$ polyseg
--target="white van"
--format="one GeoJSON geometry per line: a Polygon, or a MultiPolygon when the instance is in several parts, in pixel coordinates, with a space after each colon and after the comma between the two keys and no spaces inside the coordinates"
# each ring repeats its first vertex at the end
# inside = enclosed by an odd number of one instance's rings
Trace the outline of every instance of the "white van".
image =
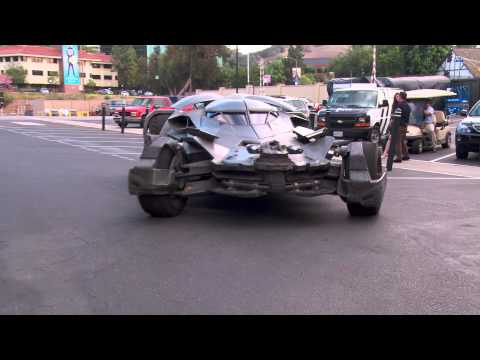
{"type": "Polygon", "coordinates": [[[323,105],[327,106],[318,113],[315,128],[327,127],[329,134],[337,138],[356,139],[364,139],[370,141],[383,143],[386,139],[387,131],[390,119],[395,93],[402,91],[400,88],[378,87],[374,84],[351,83],[353,84],[341,84],[341,86],[335,88],[328,101],[323,105]]]}

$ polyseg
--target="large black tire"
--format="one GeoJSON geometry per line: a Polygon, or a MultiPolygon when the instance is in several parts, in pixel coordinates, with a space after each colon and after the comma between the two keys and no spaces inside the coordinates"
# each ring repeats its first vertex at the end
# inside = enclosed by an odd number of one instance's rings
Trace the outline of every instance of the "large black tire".
{"type": "Polygon", "coordinates": [[[379,143],[380,141],[380,130],[379,126],[374,126],[370,131],[368,137],[368,141],[375,143],[379,143]]]}
{"type": "Polygon", "coordinates": [[[414,154],[419,154],[423,152],[423,140],[421,139],[417,139],[413,141],[411,148],[411,152],[414,154]]]}
{"type": "Polygon", "coordinates": [[[349,212],[351,216],[356,216],[354,217],[361,216],[373,216],[378,214],[380,207],[380,205],[376,207],[365,207],[360,204],[354,203],[347,203],[347,207],[349,212]]]}
{"type": "MultiPolygon", "coordinates": [[[[178,215],[183,211],[187,201],[186,197],[174,195],[140,195],[138,198],[141,206],[144,211],[153,217],[173,217],[178,215]]],[[[177,168],[182,161],[180,154],[175,152],[169,148],[165,147],[160,153],[155,163],[154,167],[161,169],[168,169],[177,168]]]]}
{"type": "Polygon", "coordinates": [[[379,179],[383,174],[382,163],[382,152],[381,147],[374,143],[368,142],[363,142],[363,150],[367,163],[370,175],[373,180],[379,179]]]}
{"type": "Polygon", "coordinates": [[[450,148],[451,142],[451,134],[447,134],[445,140],[446,141],[442,144],[442,148],[447,149],[445,148],[450,148]]]}
{"type": "Polygon", "coordinates": [[[468,157],[468,151],[465,147],[460,144],[459,143],[456,147],[456,155],[457,159],[467,159],[468,157]]]}

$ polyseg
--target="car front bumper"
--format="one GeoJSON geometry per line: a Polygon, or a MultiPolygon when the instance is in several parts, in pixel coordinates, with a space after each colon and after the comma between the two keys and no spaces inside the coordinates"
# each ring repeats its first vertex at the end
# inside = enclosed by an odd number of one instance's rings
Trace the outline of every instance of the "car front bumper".
{"type": "Polygon", "coordinates": [[[456,133],[455,138],[455,142],[457,147],[460,146],[464,147],[468,149],[471,149],[471,151],[479,151],[480,149],[480,134],[471,134],[473,133],[466,134],[462,134],[456,133]]]}

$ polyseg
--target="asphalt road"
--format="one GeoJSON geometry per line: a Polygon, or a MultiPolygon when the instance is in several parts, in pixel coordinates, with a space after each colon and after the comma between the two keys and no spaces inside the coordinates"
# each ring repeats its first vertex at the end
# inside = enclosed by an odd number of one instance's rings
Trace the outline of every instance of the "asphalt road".
{"type": "Polygon", "coordinates": [[[397,169],[391,173],[381,213],[378,217],[369,219],[350,218],[342,200],[333,196],[302,198],[284,196],[250,200],[216,196],[202,196],[190,199],[186,210],[181,216],[170,219],[153,219],[143,213],[136,200],[127,192],[127,173],[141,149],[141,137],[133,134],[123,134],[51,124],[32,119],[27,121],[0,121],[0,198],[3,205],[0,210],[0,314],[420,314],[480,314],[480,244],[478,240],[480,217],[478,210],[480,180],[473,178],[397,169]]]}

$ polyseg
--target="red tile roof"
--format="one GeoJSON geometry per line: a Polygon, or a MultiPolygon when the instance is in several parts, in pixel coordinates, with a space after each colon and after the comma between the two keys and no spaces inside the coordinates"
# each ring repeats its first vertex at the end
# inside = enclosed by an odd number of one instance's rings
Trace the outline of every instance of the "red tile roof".
{"type": "MultiPolygon", "coordinates": [[[[38,56],[61,57],[61,51],[59,47],[54,47],[31,45],[10,45],[6,46],[0,46],[0,55],[27,55],[38,56]]],[[[79,52],[79,58],[83,60],[90,60],[94,61],[110,63],[112,62],[111,55],[100,53],[91,53],[81,50],[79,52]]]]}

